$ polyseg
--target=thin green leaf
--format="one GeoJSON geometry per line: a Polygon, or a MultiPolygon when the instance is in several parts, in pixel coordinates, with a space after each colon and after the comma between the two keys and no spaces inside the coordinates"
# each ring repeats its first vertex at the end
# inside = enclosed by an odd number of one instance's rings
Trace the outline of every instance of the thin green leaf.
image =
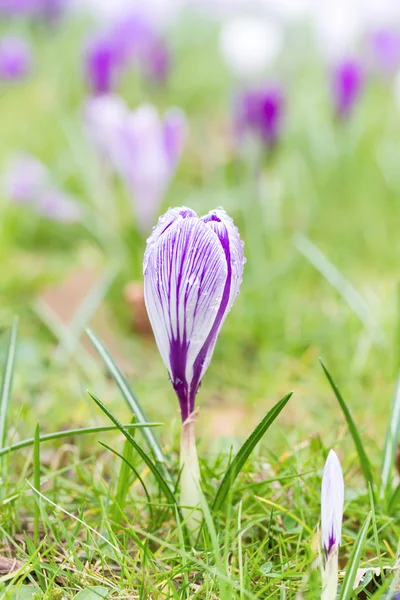
{"type": "Polygon", "coordinates": [[[370,463],[362,443],[356,426],[350,411],[339,390],[336,384],[321,359],[320,361],[321,365],[334,393],[338,401],[346,420],[358,454],[361,468],[363,472],[364,477],[367,489],[370,483],[375,501],[374,486],[374,482],[370,463]]]}
{"type": "Polygon", "coordinates": [[[267,414],[247,439],[238,452],[231,463],[219,487],[212,506],[212,511],[217,512],[221,507],[230,489],[239,473],[255,447],[283,409],[293,394],[289,393],[276,404],[267,414]]]}
{"type": "Polygon", "coordinates": [[[357,537],[347,566],[343,583],[340,592],[339,600],[350,600],[353,594],[353,587],[360,561],[363,548],[366,540],[371,519],[371,513],[369,513],[366,520],[357,537]]]}
{"type": "MultiPolygon", "coordinates": [[[[135,475],[140,482],[142,486],[149,504],[151,503],[151,499],[147,489],[139,473],[128,459],[123,455],[103,442],[99,442],[101,446],[102,446],[117,456],[123,461],[121,465],[128,467],[135,475]]],[[[132,448],[132,446],[128,440],[126,440],[130,448],[132,448]]],[[[118,505],[118,508],[122,508],[122,506],[118,505]]]]}
{"type": "Polygon", "coordinates": [[[396,387],[388,422],[382,460],[382,471],[380,497],[383,498],[389,494],[392,490],[392,469],[395,459],[400,432],[400,374],[397,380],[396,387]]]}
{"type": "MultiPolygon", "coordinates": [[[[42,443],[48,441],[57,439],[101,432],[112,431],[119,429],[117,426],[96,426],[94,427],[84,428],[68,430],[64,430],[40,436],[40,442],[42,443]]],[[[4,455],[26,447],[32,446],[34,443],[34,437],[26,439],[4,448],[0,449],[0,457],[4,455]]],[[[133,424],[127,424],[123,426],[128,429],[140,428],[141,429],[150,426],[154,427],[162,425],[159,423],[154,423],[140,424],[137,423],[133,424]]]]}
{"type": "MultiPolygon", "coordinates": [[[[103,361],[110,374],[119,388],[125,400],[129,407],[135,415],[138,423],[148,423],[148,420],[143,410],[139,401],[107,349],[90,328],[85,331],[94,347],[103,361]]],[[[160,470],[170,489],[174,487],[170,474],[166,466],[166,458],[151,428],[149,428],[143,431],[143,435],[152,452],[160,470]]]]}
{"type": "MultiPolygon", "coordinates": [[[[138,475],[132,466],[133,448],[128,439],[125,439],[123,454],[118,477],[117,488],[113,510],[113,519],[116,523],[120,521],[119,517],[125,506],[126,498],[131,481],[131,475],[130,470],[134,472],[137,477],[138,475]]],[[[132,419],[136,419],[134,415],[132,419]]]]}
{"type": "Polygon", "coordinates": [[[167,482],[156,465],[136,442],[128,431],[99,399],[89,392],[90,396],[99,407],[106,415],[118,428],[129,441],[152,472],[166,498],[171,505],[176,505],[177,503],[175,498],[167,482]]]}
{"type": "Polygon", "coordinates": [[[294,243],[297,248],[303,255],[321,274],[342,297],[351,309],[358,317],[374,342],[380,344],[384,341],[383,333],[378,324],[373,312],[363,297],[345,277],[339,270],[315,244],[304,235],[297,233],[294,238],[294,243]]]}
{"type": "MultiPolygon", "coordinates": [[[[34,443],[33,468],[34,468],[34,488],[40,492],[40,482],[41,484],[40,475],[40,428],[38,422],[35,430],[34,443]]],[[[34,517],[34,543],[37,548],[39,541],[39,535],[40,513],[40,501],[39,496],[35,496],[34,517]]]]}
{"type": "Polygon", "coordinates": [[[16,347],[18,328],[18,319],[17,316],[14,320],[10,333],[8,348],[5,364],[0,401],[0,449],[4,448],[6,441],[6,433],[8,408],[12,385],[12,381],[14,366],[16,347]]]}

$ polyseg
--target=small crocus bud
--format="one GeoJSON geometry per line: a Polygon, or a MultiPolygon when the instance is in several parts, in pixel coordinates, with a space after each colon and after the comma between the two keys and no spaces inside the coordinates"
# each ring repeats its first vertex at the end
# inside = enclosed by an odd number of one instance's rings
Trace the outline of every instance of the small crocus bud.
{"type": "Polygon", "coordinates": [[[280,52],[283,42],[282,30],[278,23],[274,23],[264,19],[242,16],[226,22],[221,29],[219,44],[222,56],[231,72],[240,79],[250,80],[257,79],[265,74],[266,70],[274,63],[280,52]]]}
{"type": "Polygon", "coordinates": [[[243,255],[243,244],[231,218],[221,209],[214,210],[200,218],[189,207],[171,208],[159,220],[148,241],[143,263],[145,300],[149,317],[160,353],[169,373],[172,384],[179,400],[183,426],[181,444],[181,505],[196,507],[199,502],[199,478],[194,431],[194,413],[195,398],[202,379],[210,363],[219,332],[239,290],[242,278],[244,260],[243,255]]]}
{"type": "Polygon", "coordinates": [[[22,38],[14,36],[10,36],[0,39],[0,79],[11,81],[17,81],[25,78],[31,70],[32,62],[32,56],[31,49],[27,41],[22,38]]]}
{"type": "Polygon", "coordinates": [[[284,99],[282,90],[276,86],[263,86],[265,87],[248,90],[238,95],[236,99],[235,108],[235,123],[237,135],[240,141],[244,137],[246,133],[250,133],[260,141],[264,146],[273,146],[279,138],[281,129],[284,106],[284,99]]]}
{"type": "Polygon", "coordinates": [[[103,94],[111,92],[115,87],[118,75],[121,67],[117,48],[113,40],[109,34],[103,32],[94,35],[87,44],[84,54],[84,65],[86,78],[89,88],[93,94],[103,94]]]}
{"type": "Polygon", "coordinates": [[[344,498],[344,484],[343,475],[340,462],[335,452],[331,449],[325,464],[322,481],[321,500],[321,524],[322,544],[326,559],[323,577],[323,583],[322,600],[332,600],[336,599],[338,576],[338,553],[341,542],[341,535],[343,514],[344,498]]]}
{"type": "Polygon", "coordinates": [[[352,111],[361,94],[364,81],[364,76],[363,69],[359,61],[356,59],[347,58],[337,63],[333,70],[332,77],[332,87],[333,101],[336,113],[340,118],[348,117],[352,111]]]}

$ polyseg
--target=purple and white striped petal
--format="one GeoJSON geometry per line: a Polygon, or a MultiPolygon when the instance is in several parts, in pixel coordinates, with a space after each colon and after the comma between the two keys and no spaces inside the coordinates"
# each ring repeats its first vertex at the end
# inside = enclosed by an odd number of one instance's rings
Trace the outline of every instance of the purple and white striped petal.
{"type": "Polygon", "coordinates": [[[146,305],[160,353],[169,372],[171,380],[180,402],[182,421],[186,420],[193,411],[196,394],[202,378],[210,362],[220,328],[239,290],[243,269],[243,248],[238,232],[229,216],[221,209],[213,211],[201,219],[192,210],[182,207],[169,210],[160,220],[149,239],[144,261],[144,280],[146,305]]]}
{"type": "Polygon", "coordinates": [[[339,547],[341,543],[341,537],[344,501],[344,480],[340,462],[334,450],[330,450],[328,457],[325,464],[322,481],[321,500],[321,521],[322,543],[326,556],[328,557],[333,547],[339,547]]]}

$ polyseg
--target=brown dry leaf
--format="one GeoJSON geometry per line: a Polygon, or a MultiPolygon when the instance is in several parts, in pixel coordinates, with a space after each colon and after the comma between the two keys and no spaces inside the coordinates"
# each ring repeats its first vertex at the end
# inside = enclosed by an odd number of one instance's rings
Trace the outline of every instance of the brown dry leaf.
{"type": "MultiPolygon", "coordinates": [[[[380,567],[371,567],[367,568],[361,568],[357,570],[356,577],[354,582],[353,589],[357,589],[358,587],[363,586],[363,589],[356,596],[361,600],[366,599],[370,595],[367,596],[364,591],[365,589],[370,594],[376,592],[382,581],[382,573],[380,567]]],[[[386,576],[391,572],[397,572],[400,566],[399,561],[393,566],[386,566],[382,567],[383,575],[386,576]]]]}
{"type": "Polygon", "coordinates": [[[0,575],[6,575],[20,569],[24,566],[24,563],[15,559],[0,556],[0,575]]]}
{"type": "MultiPolygon", "coordinates": [[[[43,315],[47,312],[52,315],[65,326],[69,326],[72,322],[83,301],[100,280],[103,274],[99,268],[89,267],[79,267],[72,272],[60,283],[43,290],[39,299],[39,304],[45,309],[40,311],[43,315]]],[[[90,325],[109,350],[118,366],[126,372],[129,364],[121,349],[121,344],[116,336],[110,323],[112,320],[106,306],[104,304],[99,307],[90,321],[90,325]]],[[[81,344],[90,355],[98,359],[98,355],[85,334],[81,339],[81,344]]]]}
{"type": "Polygon", "coordinates": [[[131,315],[131,321],[132,329],[136,332],[143,335],[152,335],[152,330],[145,305],[144,296],[143,282],[131,282],[126,285],[124,292],[124,296],[130,309],[131,315]]]}
{"type": "Polygon", "coordinates": [[[208,428],[212,437],[222,436],[233,437],[241,430],[246,419],[246,412],[245,408],[237,406],[238,407],[234,407],[222,406],[224,407],[208,408],[208,417],[209,423],[208,428]]]}

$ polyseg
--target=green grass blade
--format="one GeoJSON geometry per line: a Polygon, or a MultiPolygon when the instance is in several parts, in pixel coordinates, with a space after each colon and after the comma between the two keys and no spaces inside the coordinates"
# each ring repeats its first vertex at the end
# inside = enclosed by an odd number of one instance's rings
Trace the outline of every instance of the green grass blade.
{"type": "MultiPolygon", "coordinates": [[[[40,443],[63,438],[96,433],[101,432],[114,431],[120,428],[116,426],[96,426],[94,427],[73,429],[71,430],[64,430],[47,434],[40,436],[40,443]]],[[[31,437],[0,449],[0,457],[20,449],[34,445],[35,438],[31,437]]],[[[154,423],[140,424],[137,423],[133,424],[127,424],[123,426],[127,429],[144,428],[151,425],[153,427],[162,425],[159,423],[154,423]]]]}
{"type": "Polygon", "coordinates": [[[157,466],[137,443],[129,432],[116,418],[109,410],[99,399],[89,392],[90,396],[99,407],[106,415],[118,428],[129,441],[141,457],[154,476],[165,496],[168,502],[172,505],[177,505],[176,499],[167,482],[160,471],[157,466]]]}
{"type": "Polygon", "coordinates": [[[321,359],[320,361],[321,365],[334,393],[338,401],[344,415],[356,448],[359,458],[360,464],[364,477],[367,489],[370,484],[375,500],[374,487],[374,481],[370,463],[362,443],[356,426],[350,411],[339,390],[336,384],[321,359]]]}
{"type": "Polygon", "coordinates": [[[371,519],[371,514],[370,512],[359,533],[355,542],[347,567],[343,583],[340,592],[339,600],[350,600],[353,594],[353,587],[360,561],[363,548],[366,540],[371,519]]]}
{"type": "MultiPolygon", "coordinates": [[[[110,353],[93,332],[93,331],[87,328],[86,332],[89,338],[97,352],[107,368],[110,374],[119,388],[126,402],[136,417],[138,423],[148,423],[148,420],[141,406],[139,401],[129,385],[126,379],[114,361],[110,353]]],[[[143,435],[152,452],[162,474],[164,479],[168,482],[168,487],[173,488],[170,474],[166,466],[166,459],[162,450],[151,428],[143,430],[143,435]]]]}
{"type": "MultiPolygon", "coordinates": [[[[34,471],[34,488],[40,492],[40,482],[41,484],[40,475],[40,429],[38,422],[35,430],[34,443],[33,467],[34,471]]],[[[34,513],[34,542],[36,548],[39,544],[39,536],[40,514],[40,501],[39,497],[35,493],[34,502],[35,500],[34,513]]]]}
{"type": "MultiPolygon", "coordinates": [[[[119,516],[125,507],[126,499],[130,483],[130,471],[132,470],[138,478],[138,475],[132,464],[133,452],[133,447],[126,438],[125,441],[122,456],[122,460],[119,472],[114,507],[112,513],[114,522],[120,521],[119,516]]],[[[134,415],[132,419],[135,419],[134,415]]]]}
{"type": "Polygon", "coordinates": [[[231,463],[219,487],[212,506],[212,511],[217,512],[221,507],[231,487],[240,471],[255,447],[283,409],[293,394],[289,393],[276,404],[267,414],[247,439],[238,452],[231,463]]]}
{"type": "MultiPolygon", "coordinates": [[[[127,458],[122,454],[117,451],[106,444],[100,441],[100,445],[114,454],[122,460],[122,466],[126,467],[124,473],[130,470],[132,471],[140,482],[142,486],[149,504],[151,503],[151,499],[146,486],[144,483],[142,478],[137,470],[127,458]]],[[[132,449],[133,448],[129,441],[130,440],[126,440],[127,445],[132,449]]],[[[126,488],[125,494],[122,498],[124,503],[127,489],[126,488]]],[[[123,505],[118,505],[118,509],[123,509],[123,505]]],[[[126,476],[125,485],[128,479],[126,476]]],[[[118,493],[116,497],[118,503],[118,493]]],[[[125,455],[125,448],[124,453],[125,455]]]]}
{"type": "Polygon", "coordinates": [[[386,432],[382,461],[382,471],[380,497],[382,498],[388,495],[392,489],[392,469],[395,459],[400,430],[400,374],[397,380],[395,393],[393,399],[386,432]]]}
{"type": "Polygon", "coordinates": [[[4,448],[6,443],[7,431],[7,419],[8,409],[11,392],[16,348],[18,328],[18,318],[15,318],[11,329],[10,334],[7,354],[5,363],[0,401],[0,449],[4,448]]]}

